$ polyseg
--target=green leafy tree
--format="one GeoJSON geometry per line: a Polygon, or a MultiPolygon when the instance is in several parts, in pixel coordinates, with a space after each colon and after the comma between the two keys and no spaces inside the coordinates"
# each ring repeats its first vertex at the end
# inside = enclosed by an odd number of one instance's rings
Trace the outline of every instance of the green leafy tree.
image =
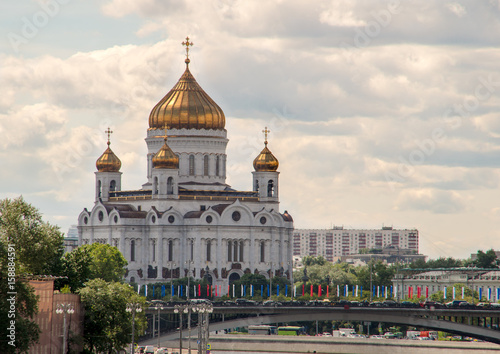
{"type": "MultiPolygon", "coordinates": [[[[263,287],[265,296],[267,288],[266,286],[269,285],[269,282],[265,276],[261,274],[244,274],[240,279],[234,282],[235,294],[237,297],[241,297],[243,295],[241,292],[241,285],[246,286],[246,291],[247,297],[250,296],[250,285],[254,285],[254,291],[256,295],[260,295],[261,284],[263,287]]],[[[279,277],[273,277],[273,288],[275,288],[274,278],[275,280],[279,277]]],[[[232,294],[232,285],[230,293],[232,294]]]]}
{"type": "Polygon", "coordinates": [[[427,261],[427,262],[421,259],[415,261],[411,263],[409,267],[414,269],[431,268],[455,268],[464,266],[464,261],[459,259],[455,259],[451,257],[445,258],[441,257],[435,260],[431,259],[427,261]]]}
{"type": "Polygon", "coordinates": [[[84,245],[65,254],[63,258],[63,273],[67,278],[62,281],[62,283],[70,287],[71,291],[75,292],[79,289],[83,287],[86,282],[94,278],[93,273],[91,268],[93,259],[88,245],[84,245]]]}
{"type": "Polygon", "coordinates": [[[38,310],[37,299],[33,289],[25,279],[27,274],[42,275],[59,275],[61,268],[61,258],[63,251],[63,236],[57,227],[43,221],[40,212],[21,197],[15,199],[6,199],[0,200],[0,322],[2,338],[0,342],[0,353],[12,353],[14,348],[18,352],[26,352],[30,346],[38,340],[40,331],[39,327],[33,320],[38,310]],[[11,320],[15,320],[15,347],[8,344],[7,335],[10,335],[11,320]],[[13,295],[7,292],[16,292],[14,308],[9,300],[14,301],[13,295]]]}
{"type": "Polygon", "coordinates": [[[88,245],[92,259],[91,268],[93,278],[100,278],[106,281],[122,281],[125,273],[125,266],[127,265],[127,261],[116,247],[106,244],[92,243],[94,244],[88,245]]]}
{"type": "Polygon", "coordinates": [[[68,277],[60,283],[69,286],[73,292],[84,286],[85,283],[91,279],[100,278],[106,281],[122,281],[125,273],[125,267],[127,262],[119,250],[115,247],[105,244],[94,243],[90,245],[83,245],[64,255],[63,260],[63,269],[62,274],[68,277]]]}
{"type": "MultiPolygon", "coordinates": [[[[86,283],[85,287],[78,290],[85,308],[84,331],[84,344],[86,349],[94,353],[101,352],[111,353],[118,349],[123,348],[131,342],[132,322],[132,314],[126,311],[127,303],[140,302],[145,308],[145,298],[139,297],[129,285],[118,282],[107,282],[102,279],[93,279],[86,283]]],[[[135,317],[136,333],[140,333],[145,327],[146,323],[144,312],[139,312],[135,317]]]]}
{"type": "Polygon", "coordinates": [[[302,262],[304,265],[305,266],[320,265],[321,266],[326,264],[327,262],[325,258],[321,256],[317,257],[309,256],[305,256],[302,261],[302,262]]]}
{"type": "Polygon", "coordinates": [[[16,199],[4,199],[0,201],[0,239],[5,243],[13,244],[16,251],[16,257],[20,272],[37,275],[60,275],[62,263],[61,260],[63,253],[63,235],[57,226],[53,226],[43,221],[40,212],[34,207],[20,197],[16,199]]]}
{"type": "Polygon", "coordinates": [[[359,284],[363,286],[364,289],[370,289],[370,273],[371,271],[372,284],[378,286],[391,286],[396,270],[395,266],[390,266],[386,264],[379,260],[378,261],[372,260],[369,264],[365,266],[361,266],[356,269],[357,280],[359,284]]]}
{"type": "Polygon", "coordinates": [[[38,310],[37,303],[38,299],[29,283],[14,274],[19,274],[20,268],[15,259],[15,248],[10,246],[4,240],[0,240],[0,321],[2,340],[0,340],[0,352],[8,354],[13,353],[23,353],[28,351],[29,347],[38,341],[40,331],[39,326],[32,320],[38,310]],[[9,293],[16,292],[15,295],[9,293]]]}
{"type": "Polygon", "coordinates": [[[477,257],[474,262],[474,265],[480,268],[498,268],[498,260],[495,252],[492,248],[486,252],[481,251],[483,250],[478,250],[477,255],[477,257]]]}

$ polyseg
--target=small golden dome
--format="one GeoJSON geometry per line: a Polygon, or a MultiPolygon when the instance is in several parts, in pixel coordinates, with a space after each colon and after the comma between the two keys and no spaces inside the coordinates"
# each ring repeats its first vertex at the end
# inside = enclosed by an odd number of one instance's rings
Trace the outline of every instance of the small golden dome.
{"type": "Polygon", "coordinates": [[[108,140],[108,147],[102,155],[101,155],[96,162],[96,165],[98,172],[119,172],[121,166],[121,162],[120,160],[109,147],[110,143],[108,140]]]}
{"type": "Polygon", "coordinates": [[[225,117],[223,111],[205,92],[197,82],[188,69],[189,59],[186,59],[186,69],[177,83],[156,105],[152,110],[149,117],[149,129],[162,129],[166,124],[171,129],[206,129],[223,130],[225,126],[225,117]]]}
{"type": "Polygon", "coordinates": [[[152,159],[152,163],[154,168],[177,169],[179,168],[179,159],[177,155],[173,152],[167,144],[167,140],[165,137],[164,144],[158,152],[154,155],[152,159]]]}
{"type": "Polygon", "coordinates": [[[279,163],[277,159],[267,147],[267,141],[265,141],[265,147],[258,156],[254,159],[253,164],[255,171],[260,172],[274,172],[278,169],[279,163]]]}

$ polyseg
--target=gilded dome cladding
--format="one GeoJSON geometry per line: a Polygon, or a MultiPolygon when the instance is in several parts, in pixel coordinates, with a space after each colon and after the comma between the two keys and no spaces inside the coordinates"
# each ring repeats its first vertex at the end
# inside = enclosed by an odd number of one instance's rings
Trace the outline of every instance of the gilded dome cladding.
{"type": "MultiPolygon", "coordinates": [[[[156,105],[152,110],[149,117],[149,129],[162,129],[166,125],[171,129],[206,129],[223,130],[225,126],[225,117],[221,108],[210,98],[196,81],[187,66],[185,71],[177,83],[156,105]]],[[[187,65],[190,59],[186,59],[187,65]]]]}
{"type": "Polygon", "coordinates": [[[105,151],[98,159],[96,162],[96,165],[98,172],[119,172],[119,171],[121,167],[121,162],[120,160],[109,147],[109,141],[108,143],[108,147],[105,151]]]}
{"type": "Polygon", "coordinates": [[[277,159],[267,147],[267,141],[265,147],[258,156],[254,159],[253,164],[255,171],[260,172],[274,172],[279,168],[279,163],[277,159]]]}
{"type": "Polygon", "coordinates": [[[167,144],[166,140],[165,138],[165,142],[161,149],[154,155],[152,159],[152,163],[154,168],[177,169],[179,168],[179,159],[177,155],[173,152],[167,144]]]}

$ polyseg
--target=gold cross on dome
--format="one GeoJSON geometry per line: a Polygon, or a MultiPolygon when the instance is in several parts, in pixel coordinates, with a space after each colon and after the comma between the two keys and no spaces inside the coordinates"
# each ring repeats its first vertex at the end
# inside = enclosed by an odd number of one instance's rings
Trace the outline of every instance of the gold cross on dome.
{"type": "Polygon", "coordinates": [[[269,131],[267,127],[264,128],[266,129],[261,131],[265,134],[265,143],[267,146],[268,141],[267,143],[268,133],[270,133],[270,129],[269,131]]]}
{"type": "Polygon", "coordinates": [[[183,40],[182,45],[186,47],[186,59],[189,59],[189,47],[194,45],[194,43],[189,41],[189,37],[186,37],[186,41],[184,41],[183,40]]]}
{"type": "Polygon", "coordinates": [[[105,132],[107,134],[108,138],[108,142],[107,143],[109,147],[110,144],[110,135],[114,132],[109,129],[109,126],[105,132]]]}

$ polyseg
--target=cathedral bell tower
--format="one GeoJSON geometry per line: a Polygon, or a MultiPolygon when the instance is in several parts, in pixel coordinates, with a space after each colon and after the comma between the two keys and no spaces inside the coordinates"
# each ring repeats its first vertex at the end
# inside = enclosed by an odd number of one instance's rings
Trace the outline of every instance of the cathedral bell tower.
{"type": "Polygon", "coordinates": [[[95,202],[101,200],[105,202],[109,200],[111,192],[117,191],[121,191],[121,177],[122,173],[119,171],[121,167],[121,161],[110,148],[110,134],[113,133],[109,128],[104,132],[108,135],[107,148],[103,154],[97,159],[96,164],[97,172],[95,172],[96,177],[95,196],[95,202]]]}
{"type": "Polygon", "coordinates": [[[167,143],[167,127],[165,126],[164,144],[156,154],[152,158],[152,192],[153,198],[178,198],[179,158],[170,148],[167,143]]]}
{"type": "Polygon", "coordinates": [[[279,202],[279,173],[277,170],[279,163],[277,159],[267,147],[268,142],[267,137],[270,131],[266,128],[262,131],[265,135],[265,146],[258,156],[254,159],[253,164],[255,170],[253,173],[253,190],[258,192],[260,200],[264,202],[279,202]]]}

